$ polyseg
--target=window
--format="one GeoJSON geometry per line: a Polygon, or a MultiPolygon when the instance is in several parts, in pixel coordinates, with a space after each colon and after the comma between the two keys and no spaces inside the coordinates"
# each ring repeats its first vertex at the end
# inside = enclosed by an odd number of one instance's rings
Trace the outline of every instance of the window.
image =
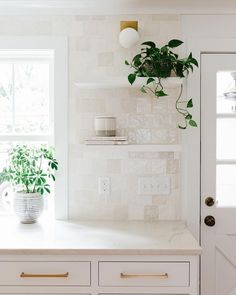
{"type": "MultiPolygon", "coordinates": [[[[63,37],[24,37],[16,36],[14,37],[1,37],[0,40],[0,170],[4,166],[8,149],[16,143],[39,144],[43,143],[55,146],[56,157],[59,163],[59,169],[55,189],[55,214],[58,219],[67,219],[67,204],[68,200],[67,191],[67,146],[68,144],[67,135],[67,40],[63,37]]],[[[10,199],[7,193],[8,188],[1,186],[0,191],[0,214],[9,214],[9,205],[10,199]]]]}
{"type": "MultiPolygon", "coordinates": [[[[0,53],[0,170],[4,167],[7,156],[7,152],[11,146],[17,143],[22,143],[38,145],[39,144],[54,145],[53,104],[53,67],[54,55],[51,50],[39,51],[28,51],[24,50],[20,51],[1,50],[0,53]]],[[[8,213],[11,209],[11,193],[7,191],[5,184],[2,188],[2,192],[0,200],[0,214],[8,213]]]]}

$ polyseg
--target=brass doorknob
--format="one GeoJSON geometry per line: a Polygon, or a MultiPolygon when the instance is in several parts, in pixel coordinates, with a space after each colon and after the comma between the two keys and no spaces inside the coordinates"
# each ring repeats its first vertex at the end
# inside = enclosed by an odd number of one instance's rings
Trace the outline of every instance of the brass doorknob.
{"type": "Polygon", "coordinates": [[[210,207],[214,205],[215,203],[215,201],[213,197],[207,197],[205,200],[205,204],[210,207]]]}
{"type": "Polygon", "coordinates": [[[207,226],[213,227],[215,224],[215,218],[213,216],[209,215],[205,217],[204,222],[207,226]]]}

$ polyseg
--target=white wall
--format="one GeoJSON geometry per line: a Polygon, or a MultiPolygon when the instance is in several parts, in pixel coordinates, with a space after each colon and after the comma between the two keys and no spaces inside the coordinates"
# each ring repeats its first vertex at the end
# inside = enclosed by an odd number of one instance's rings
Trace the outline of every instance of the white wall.
{"type": "MultiPolygon", "coordinates": [[[[159,101],[154,97],[143,95],[138,90],[124,89],[80,90],[75,86],[75,82],[95,76],[119,76],[128,74],[128,68],[123,64],[126,58],[130,59],[138,48],[127,50],[121,48],[118,42],[119,26],[119,21],[129,19],[138,20],[142,41],[149,40],[162,44],[172,38],[182,38],[181,18],[177,15],[150,15],[142,16],[138,15],[101,16],[0,16],[0,35],[4,36],[15,35],[45,35],[54,36],[63,35],[68,37],[69,51],[69,181],[69,217],[76,219],[120,219],[124,220],[133,219],[155,220],[164,219],[178,219],[184,216],[182,197],[180,186],[181,172],[180,154],[172,152],[146,152],[144,148],[142,152],[121,153],[80,151],[80,146],[85,137],[93,134],[93,119],[95,115],[112,113],[118,117],[118,134],[128,135],[130,141],[136,144],[181,144],[181,133],[176,127],[178,119],[174,107],[174,102],[178,89],[169,89],[170,98],[164,98],[159,101]],[[167,196],[138,196],[138,176],[157,175],[167,175],[171,176],[171,194],[167,196]],[[105,198],[98,195],[97,190],[97,180],[98,176],[111,176],[112,190],[111,196],[105,198]]],[[[186,184],[186,178],[182,182],[186,184]]]]}
{"type": "Polygon", "coordinates": [[[69,210],[71,218],[90,219],[143,219],[147,220],[180,219],[180,200],[181,196],[179,183],[180,173],[180,154],[172,152],[167,153],[161,152],[146,152],[144,147],[142,152],[131,152],[127,153],[107,151],[91,152],[87,151],[79,152],[79,144],[83,143],[85,137],[94,134],[93,120],[95,115],[104,114],[114,114],[117,118],[118,134],[128,136],[130,142],[134,144],[177,144],[181,142],[180,133],[177,127],[177,119],[173,101],[180,89],[169,89],[170,97],[158,100],[154,97],[142,95],[140,91],[131,88],[123,89],[106,89],[80,90],[73,85],[74,81],[84,80],[94,76],[105,77],[126,75],[130,71],[124,64],[125,58],[130,59],[137,51],[138,47],[128,50],[122,49],[118,43],[119,21],[123,19],[138,19],[142,40],[152,40],[162,44],[172,38],[180,38],[181,31],[179,17],[167,15],[152,15],[148,16],[108,16],[86,17],[77,16],[73,24],[76,28],[81,27],[80,35],[75,38],[70,49],[73,55],[71,72],[75,76],[71,80],[71,88],[73,92],[70,102],[70,153],[70,193],[69,210]],[[169,175],[171,179],[171,192],[169,196],[144,196],[138,194],[138,176],[169,175]],[[98,196],[98,176],[111,176],[111,195],[107,197],[98,196]]]}
{"type": "MultiPolygon", "coordinates": [[[[183,34],[187,39],[200,38],[232,38],[236,36],[236,32],[235,28],[236,22],[236,17],[234,13],[230,15],[186,15],[181,17],[182,21],[183,34]]],[[[219,43],[223,41],[219,39],[219,43]]]]}

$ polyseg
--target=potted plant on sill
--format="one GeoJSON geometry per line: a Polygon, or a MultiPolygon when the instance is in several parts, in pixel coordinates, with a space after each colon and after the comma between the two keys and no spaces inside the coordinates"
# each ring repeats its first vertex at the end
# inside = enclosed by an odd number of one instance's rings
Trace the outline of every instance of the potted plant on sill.
{"type": "Polygon", "coordinates": [[[26,145],[18,145],[9,151],[9,156],[7,165],[0,174],[0,183],[7,182],[14,187],[14,205],[13,205],[15,213],[22,223],[35,223],[43,211],[44,203],[44,198],[45,193],[50,194],[50,180],[55,181],[55,172],[58,168],[58,163],[53,154],[53,149],[45,146],[35,147],[34,146],[30,147],[26,145]]]}
{"type": "MultiPolygon", "coordinates": [[[[133,72],[128,75],[128,79],[131,85],[134,83],[137,78],[141,77],[145,80],[141,90],[144,93],[150,92],[158,98],[168,96],[168,95],[163,85],[163,80],[170,77],[175,77],[184,78],[192,71],[194,66],[198,67],[198,63],[191,53],[185,58],[180,59],[178,55],[171,50],[179,46],[184,43],[180,40],[172,39],[165,45],[159,48],[154,42],[148,41],[141,44],[144,46],[139,53],[134,56],[131,62],[125,61],[125,64],[129,66],[133,69],[133,72]]],[[[176,100],[175,107],[177,111],[183,118],[184,123],[177,126],[181,129],[186,129],[188,125],[192,127],[197,127],[197,123],[193,119],[189,109],[193,107],[192,99],[188,99],[187,101],[181,101],[183,90],[183,85],[181,82],[180,92],[176,100]]]]}

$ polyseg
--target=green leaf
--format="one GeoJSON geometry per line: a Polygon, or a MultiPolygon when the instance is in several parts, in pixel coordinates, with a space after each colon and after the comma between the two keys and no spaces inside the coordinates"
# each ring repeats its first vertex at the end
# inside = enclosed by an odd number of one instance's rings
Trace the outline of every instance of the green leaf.
{"type": "Polygon", "coordinates": [[[43,177],[39,178],[41,179],[42,183],[46,183],[46,179],[43,177]]]}
{"type": "Polygon", "coordinates": [[[168,45],[170,48],[174,48],[179,46],[184,43],[183,42],[183,41],[175,39],[173,39],[169,41],[168,45]]]}
{"type": "Polygon", "coordinates": [[[190,63],[189,66],[189,67],[193,73],[193,67],[190,63]]]}
{"type": "Polygon", "coordinates": [[[144,45],[152,47],[150,48],[155,48],[156,46],[157,45],[153,42],[151,41],[147,41],[143,43],[140,45],[144,45]]]}
{"type": "Polygon", "coordinates": [[[51,167],[52,169],[56,169],[56,165],[53,163],[52,162],[51,167]]]}
{"type": "Polygon", "coordinates": [[[168,95],[162,90],[158,90],[160,91],[156,91],[155,94],[157,97],[163,97],[168,95]]]}
{"type": "Polygon", "coordinates": [[[167,52],[168,50],[168,45],[167,47],[166,45],[162,47],[161,50],[163,52],[167,52]]]}
{"type": "Polygon", "coordinates": [[[45,189],[50,195],[50,188],[49,190],[46,186],[45,189]]]}
{"type": "Polygon", "coordinates": [[[142,58],[142,55],[141,54],[137,54],[136,57],[135,55],[132,61],[135,67],[139,67],[142,63],[140,59],[142,58]]]}
{"type": "Polygon", "coordinates": [[[132,60],[132,61],[139,60],[142,56],[140,53],[136,55],[135,55],[132,60]]]}
{"type": "Polygon", "coordinates": [[[189,112],[185,117],[186,120],[191,120],[192,118],[192,116],[189,112]]]}
{"type": "Polygon", "coordinates": [[[192,58],[191,61],[191,63],[195,65],[196,67],[200,66],[198,64],[198,61],[194,58],[192,58]]]}
{"type": "Polygon", "coordinates": [[[142,93],[147,93],[146,89],[145,91],[145,86],[142,86],[140,90],[141,90],[142,93]]]}
{"type": "Polygon", "coordinates": [[[150,83],[155,81],[155,79],[150,77],[150,79],[149,77],[146,83],[146,85],[150,84],[150,83]]]}
{"type": "Polygon", "coordinates": [[[125,62],[126,65],[130,65],[128,61],[126,59],[125,62]]]}
{"type": "Polygon", "coordinates": [[[194,120],[190,120],[189,123],[189,125],[193,127],[197,127],[197,124],[194,120]]]}
{"type": "Polygon", "coordinates": [[[136,75],[132,73],[128,75],[128,80],[131,85],[133,84],[136,78],[136,75]]]}
{"type": "Polygon", "coordinates": [[[191,98],[187,103],[187,108],[192,108],[193,107],[193,103],[191,98]]]}

